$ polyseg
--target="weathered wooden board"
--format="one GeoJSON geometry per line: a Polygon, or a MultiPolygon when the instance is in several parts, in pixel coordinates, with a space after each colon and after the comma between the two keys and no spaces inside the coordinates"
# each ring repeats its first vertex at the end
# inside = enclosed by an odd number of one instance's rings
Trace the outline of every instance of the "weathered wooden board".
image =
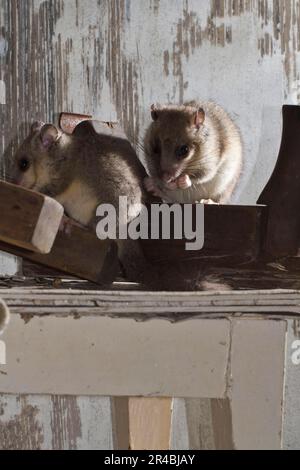
{"type": "Polygon", "coordinates": [[[52,315],[58,318],[66,317],[70,315],[82,318],[93,316],[97,318],[103,317],[136,319],[140,321],[152,319],[164,319],[174,322],[179,322],[189,319],[218,317],[223,318],[236,314],[245,316],[250,315],[255,316],[260,315],[264,318],[296,318],[300,316],[300,291],[296,290],[226,291],[180,292],[149,292],[130,290],[116,290],[112,291],[68,289],[46,289],[37,284],[36,288],[28,287],[19,288],[15,286],[7,289],[0,287],[0,296],[8,305],[12,313],[21,313],[24,320],[52,315]]]}
{"type": "Polygon", "coordinates": [[[114,279],[119,269],[116,246],[108,240],[99,240],[94,231],[83,228],[74,223],[71,219],[64,217],[64,224],[62,229],[58,231],[54,244],[50,253],[46,254],[33,253],[29,251],[6,243],[0,242],[0,249],[7,252],[40,264],[50,267],[99,284],[110,284],[114,279]]]}
{"type": "Polygon", "coordinates": [[[114,430],[115,420],[113,416],[114,400],[106,397],[87,397],[39,395],[10,395],[0,394],[0,450],[107,450],[118,449],[114,430]]]}
{"type": "Polygon", "coordinates": [[[176,324],[160,320],[153,320],[149,322],[137,322],[132,319],[118,319],[108,318],[111,312],[107,311],[107,317],[93,316],[78,318],[75,311],[69,310],[67,317],[58,315],[25,317],[21,308],[17,314],[12,313],[10,327],[6,329],[1,339],[6,342],[7,354],[7,364],[0,367],[0,393],[117,396],[194,396],[221,397],[226,395],[227,385],[226,373],[228,366],[230,339],[230,322],[226,320],[192,320],[176,324]]]}
{"type": "MultiPolygon", "coordinates": [[[[278,449],[282,448],[282,437],[285,361],[286,321],[277,321],[251,320],[243,318],[232,320],[232,331],[230,353],[231,358],[227,376],[229,386],[228,399],[218,399],[208,400],[200,399],[174,400],[173,408],[171,449],[219,449],[257,450],[278,449]]],[[[288,439],[297,440],[297,427],[294,427],[288,439]]]]}
{"type": "Polygon", "coordinates": [[[174,399],[173,404],[171,442],[171,449],[176,450],[226,450],[234,448],[232,433],[232,419],[229,399],[221,399],[192,398],[188,399],[174,399]]]}
{"type": "Polygon", "coordinates": [[[0,211],[1,215],[0,222],[0,239],[4,242],[12,244],[25,249],[44,254],[49,253],[52,247],[62,220],[64,211],[63,207],[55,200],[43,195],[0,180],[0,211]]]}
{"type": "MultiPolygon", "coordinates": [[[[199,445],[213,445],[217,448],[254,449],[280,449],[282,436],[282,409],[285,357],[286,321],[237,318],[213,320],[191,320],[176,324],[158,320],[142,323],[124,319],[120,320],[91,316],[87,318],[58,318],[54,316],[35,317],[26,323],[19,315],[13,313],[11,326],[5,332],[3,338],[7,346],[8,358],[7,365],[1,366],[0,393],[24,394],[142,396],[206,397],[227,399],[227,402],[213,401],[211,405],[213,434],[211,443],[203,441],[204,436],[198,438],[195,433],[205,431],[205,422],[200,429],[195,421],[188,431],[194,442],[198,439],[199,445]]],[[[137,447],[144,446],[147,440],[139,439],[133,426],[131,436],[137,447]]],[[[127,436],[123,425],[123,443],[127,436]]],[[[176,442],[173,429],[172,442],[176,442]]],[[[154,414],[151,426],[155,426],[154,414]]],[[[190,410],[196,419],[192,406],[190,410]]],[[[140,412],[146,412],[147,407],[140,412]]]]}
{"type": "Polygon", "coordinates": [[[285,380],[285,385],[283,409],[283,448],[286,450],[300,450],[300,396],[299,392],[300,388],[300,323],[299,319],[288,320],[287,342],[286,347],[285,380]]]}

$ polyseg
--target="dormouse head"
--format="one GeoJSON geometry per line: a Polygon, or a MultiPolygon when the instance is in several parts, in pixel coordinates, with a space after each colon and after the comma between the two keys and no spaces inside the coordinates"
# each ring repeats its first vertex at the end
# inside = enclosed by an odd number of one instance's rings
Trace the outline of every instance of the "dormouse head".
{"type": "Polygon", "coordinates": [[[182,174],[193,161],[194,157],[199,151],[199,146],[205,134],[204,130],[205,116],[204,108],[191,106],[169,106],[161,107],[156,105],[152,105],[151,110],[152,123],[151,130],[150,147],[146,150],[151,153],[151,158],[155,160],[158,170],[159,175],[165,182],[169,182],[175,179],[182,174]]]}
{"type": "Polygon", "coordinates": [[[55,147],[58,143],[63,133],[52,124],[45,124],[41,121],[33,123],[29,136],[23,142],[17,150],[12,163],[12,181],[17,184],[29,189],[40,191],[50,183],[52,169],[54,162],[55,147]]]}

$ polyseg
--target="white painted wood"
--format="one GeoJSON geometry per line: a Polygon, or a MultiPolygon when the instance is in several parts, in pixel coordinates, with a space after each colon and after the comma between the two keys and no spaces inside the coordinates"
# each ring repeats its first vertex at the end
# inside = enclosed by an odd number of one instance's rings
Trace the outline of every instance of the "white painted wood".
{"type": "MultiPolygon", "coordinates": [[[[6,104],[6,89],[5,82],[2,80],[0,80],[0,105],[2,104],[6,104]]],[[[1,41],[0,43],[0,48],[1,46],[1,41]]]]}
{"type": "Polygon", "coordinates": [[[282,414],[284,379],[285,345],[287,325],[285,321],[245,320],[234,320],[232,335],[231,356],[231,366],[229,376],[231,392],[229,394],[231,399],[232,415],[233,441],[236,449],[280,449],[282,444],[282,414]]]}
{"type": "Polygon", "coordinates": [[[143,319],[160,316],[171,319],[175,321],[189,318],[219,316],[238,314],[261,315],[267,318],[300,315],[300,290],[259,290],[214,292],[216,291],[190,292],[170,292],[116,291],[49,289],[41,289],[38,285],[33,288],[24,286],[20,288],[6,289],[1,289],[0,294],[13,312],[25,315],[56,315],[60,317],[71,313],[79,316],[94,315],[125,316],[143,319]]]}
{"type": "Polygon", "coordinates": [[[283,425],[283,448],[287,450],[300,450],[300,324],[299,320],[288,320],[288,330],[286,352],[285,388],[283,425]]]}
{"type": "Polygon", "coordinates": [[[0,252],[0,277],[3,276],[13,276],[19,272],[21,264],[21,261],[17,258],[16,257],[6,253],[0,252]]]}
{"type": "MultiPolygon", "coordinates": [[[[239,319],[241,320],[232,320],[232,329],[229,368],[227,372],[228,386],[228,400],[189,399],[183,400],[174,399],[173,410],[172,433],[172,449],[226,449],[230,448],[243,449],[280,449],[282,445],[282,408],[283,400],[286,321],[280,321],[239,319]]],[[[286,441],[293,442],[298,439],[299,429],[296,416],[287,430],[286,441]]],[[[293,413],[290,407],[296,404],[295,389],[292,389],[288,404],[289,413],[293,413]]]]}
{"type": "Polygon", "coordinates": [[[173,407],[171,433],[171,450],[199,450],[215,450],[215,444],[212,424],[211,405],[211,400],[198,398],[194,399],[173,399],[173,407]]]}
{"type": "Polygon", "coordinates": [[[10,325],[2,337],[7,346],[7,365],[1,367],[0,380],[0,393],[26,393],[119,396],[194,396],[221,397],[225,395],[230,333],[230,322],[226,320],[192,320],[175,324],[161,320],[152,320],[148,322],[136,322],[131,319],[114,319],[92,316],[80,318],[35,317],[26,323],[19,315],[12,313],[10,325]]]}

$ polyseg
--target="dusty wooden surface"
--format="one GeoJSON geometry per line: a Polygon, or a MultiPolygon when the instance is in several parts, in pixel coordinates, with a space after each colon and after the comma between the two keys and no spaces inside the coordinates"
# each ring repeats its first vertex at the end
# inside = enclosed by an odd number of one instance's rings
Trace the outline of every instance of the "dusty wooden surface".
{"type": "Polygon", "coordinates": [[[24,319],[51,315],[59,317],[70,316],[82,317],[91,316],[100,317],[133,318],[137,320],[164,319],[177,322],[191,318],[212,318],[236,315],[251,315],[271,318],[282,317],[300,317],[300,290],[285,289],[204,291],[192,292],[148,292],[134,289],[134,284],[125,284],[126,288],[121,290],[123,283],[116,283],[116,290],[93,290],[93,285],[72,281],[65,281],[53,280],[51,285],[47,280],[42,278],[34,283],[20,279],[13,281],[0,280],[0,296],[8,305],[12,313],[20,313],[24,319]],[[76,287],[88,287],[89,289],[76,289],[76,287]],[[6,285],[12,286],[7,290],[6,285]]]}

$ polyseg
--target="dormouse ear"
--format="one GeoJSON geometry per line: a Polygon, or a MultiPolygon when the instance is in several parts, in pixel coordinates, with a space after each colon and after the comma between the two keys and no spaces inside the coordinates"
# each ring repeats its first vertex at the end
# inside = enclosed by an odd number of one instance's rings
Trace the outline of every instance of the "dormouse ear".
{"type": "Polygon", "coordinates": [[[59,138],[60,134],[59,130],[53,125],[51,124],[47,124],[43,126],[41,130],[40,137],[42,144],[45,149],[49,149],[59,138]]]}
{"type": "Polygon", "coordinates": [[[204,108],[200,108],[195,112],[194,117],[194,124],[197,129],[199,129],[202,124],[204,123],[205,119],[205,113],[203,109],[204,108]]]}
{"type": "Polygon", "coordinates": [[[36,133],[34,132],[40,131],[45,124],[45,123],[41,121],[37,121],[33,123],[31,127],[31,133],[36,133]]]}
{"type": "Polygon", "coordinates": [[[153,121],[157,121],[159,116],[159,114],[158,109],[156,105],[152,104],[151,109],[151,116],[153,120],[153,121]]]}

